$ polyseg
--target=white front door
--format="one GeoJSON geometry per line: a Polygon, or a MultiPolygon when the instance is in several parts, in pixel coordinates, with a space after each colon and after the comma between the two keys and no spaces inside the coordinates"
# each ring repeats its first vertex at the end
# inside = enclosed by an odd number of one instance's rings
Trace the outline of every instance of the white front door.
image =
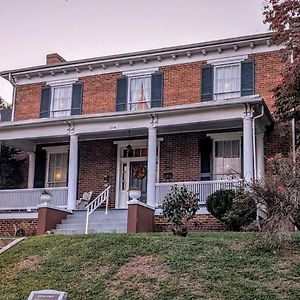
{"type": "Polygon", "coordinates": [[[147,158],[141,157],[134,157],[130,158],[121,158],[120,175],[120,182],[119,186],[120,186],[119,208],[128,208],[128,203],[129,197],[128,193],[130,189],[137,189],[141,191],[141,196],[140,201],[146,203],[147,191],[147,158]]]}

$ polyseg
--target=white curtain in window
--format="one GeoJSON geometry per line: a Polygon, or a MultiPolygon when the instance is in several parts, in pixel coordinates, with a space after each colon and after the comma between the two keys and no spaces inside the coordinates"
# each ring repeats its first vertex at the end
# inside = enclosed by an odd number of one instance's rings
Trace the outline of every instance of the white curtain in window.
{"type": "Polygon", "coordinates": [[[215,77],[215,94],[216,100],[232,98],[239,97],[240,95],[240,68],[238,64],[234,65],[216,67],[215,72],[216,72],[215,77]]]}
{"type": "Polygon", "coordinates": [[[130,110],[145,109],[150,107],[151,97],[151,77],[140,77],[138,78],[131,78],[130,81],[130,100],[129,102],[130,106],[130,110]]]}
{"type": "Polygon", "coordinates": [[[241,172],[240,144],[240,140],[233,140],[231,141],[216,141],[215,144],[214,168],[214,180],[231,179],[240,178],[241,172]]]}
{"type": "Polygon", "coordinates": [[[67,153],[53,153],[49,155],[49,159],[48,180],[48,186],[51,187],[65,187],[67,184],[67,168],[68,168],[67,164],[68,160],[67,153]]]}
{"type": "Polygon", "coordinates": [[[71,85],[69,86],[55,87],[53,91],[53,103],[52,108],[53,116],[56,117],[62,116],[66,116],[70,115],[71,111],[72,95],[72,87],[71,85]]]}

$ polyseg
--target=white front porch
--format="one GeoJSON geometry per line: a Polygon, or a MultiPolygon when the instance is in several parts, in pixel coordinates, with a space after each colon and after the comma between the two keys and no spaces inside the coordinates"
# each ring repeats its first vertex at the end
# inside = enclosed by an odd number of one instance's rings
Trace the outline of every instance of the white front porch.
{"type": "MultiPolygon", "coordinates": [[[[33,122],[25,121],[16,122],[19,126],[9,124],[4,126],[0,125],[0,131],[5,141],[20,148],[29,154],[28,189],[20,190],[0,191],[0,210],[20,210],[35,209],[41,202],[40,196],[43,190],[51,190],[52,198],[52,205],[66,207],[70,210],[76,209],[76,200],[85,192],[93,190],[95,197],[105,189],[105,184],[112,185],[111,207],[122,208],[117,205],[122,192],[121,171],[121,163],[127,164],[129,170],[131,160],[117,152],[117,144],[125,146],[136,141],[145,141],[142,147],[147,152],[140,157],[133,158],[142,162],[147,171],[147,176],[145,192],[147,204],[153,207],[157,207],[174,184],[180,185],[185,184],[189,190],[199,193],[201,206],[205,205],[206,198],[215,191],[222,188],[233,188],[237,179],[215,180],[220,179],[215,171],[214,159],[217,155],[214,147],[220,142],[229,141],[237,142],[236,152],[230,156],[221,157],[240,162],[237,169],[238,178],[249,180],[264,177],[264,156],[263,137],[265,125],[270,123],[267,115],[255,121],[254,116],[258,117],[260,112],[259,108],[264,105],[260,99],[251,98],[232,102],[210,104],[204,103],[189,106],[184,109],[180,107],[173,107],[147,111],[142,111],[119,114],[108,114],[92,116],[78,116],[68,120],[64,119],[50,120],[44,119],[33,122]],[[51,187],[48,175],[41,179],[38,175],[35,156],[39,155],[38,150],[46,151],[59,145],[67,146],[65,153],[68,158],[68,166],[60,169],[56,177],[64,178],[63,182],[67,187],[51,187]],[[198,148],[199,136],[195,137],[193,141],[186,139],[182,142],[175,154],[174,150],[179,141],[169,136],[179,134],[185,136],[189,133],[201,133],[201,136],[211,140],[209,169],[200,167],[201,163],[201,155],[198,148]],[[165,149],[171,151],[174,156],[166,157],[160,157],[164,150],[159,154],[159,145],[164,143],[168,145],[165,149]],[[96,149],[101,149],[96,158],[92,152],[96,149]],[[194,146],[192,153],[188,152],[191,142],[194,146]],[[82,167],[82,155],[88,162],[82,167]],[[44,185],[35,186],[37,179],[44,185]],[[170,178],[164,177],[164,173],[170,173],[170,178]],[[104,178],[108,178],[109,182],[104,182],[104,178]],[[190,164],[185,164],[188,157],[190,164]],[[109,144],[101,145],[108,140],[109,144]],[[258,105],[256,110],[252,107],[258,105]],[[88,183],[93,181],[93,186],[88,183]],[[85,153],[81,151],[84,147],[85,153]],[[42,188],[32,188],[34,186],[42,188]],[[183,175],[179,174],[182,170],[183,175]]],[[[49,154],[43,164],[50,175],[49,154]]],[[[130,179],[128,175],[128,180],[125,191],[129,189],[130,179]]],[[[221,163],[225,166],[225,160],[221,163]]]]}

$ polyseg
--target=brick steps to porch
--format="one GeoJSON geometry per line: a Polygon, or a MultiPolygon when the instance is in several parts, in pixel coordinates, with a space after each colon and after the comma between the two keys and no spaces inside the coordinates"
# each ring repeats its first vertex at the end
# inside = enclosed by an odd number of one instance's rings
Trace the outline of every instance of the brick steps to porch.
{"type": "MultiPolygon", "coordinates": [[[[107,215],[104,210],[100,210],[92,213],[89,219],[89,226],[88,233],[127,233],[127,220],[128,210],[109,210],[107,215]]],[[[55,230],[53,230],[53,233],[58,234],[81,234],[85,233],[86,219],[86,211],[75,211],[73,214],[68,216],[67,219],[63,220],[62,223],[57,225],[55,230]]]]}

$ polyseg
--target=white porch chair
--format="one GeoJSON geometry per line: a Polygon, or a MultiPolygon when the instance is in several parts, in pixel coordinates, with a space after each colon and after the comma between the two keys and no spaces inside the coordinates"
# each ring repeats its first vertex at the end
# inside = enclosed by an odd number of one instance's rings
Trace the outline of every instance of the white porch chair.
{"type": "Polygon", "coordinates": [[[92,195],[93,195],[93,191],[89,191],[91,192],[84,192],[82,196],[78,201],[77,199],[77,208],[85,208],[88,204],[91,199],[92,195]]]}

